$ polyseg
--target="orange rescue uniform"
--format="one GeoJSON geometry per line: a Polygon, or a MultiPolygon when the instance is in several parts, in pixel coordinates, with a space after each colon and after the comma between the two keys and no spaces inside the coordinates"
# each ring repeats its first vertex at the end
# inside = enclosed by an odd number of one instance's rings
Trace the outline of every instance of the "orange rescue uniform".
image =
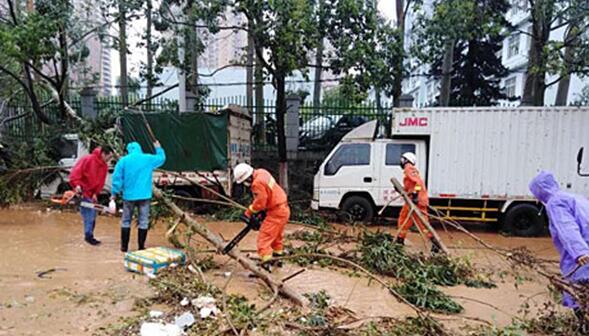
{"type": "MultiPolygon", "coordinates": [[[[406,163],[404,170],[404,178],[403,183],[405,192],[410,196],[414,193],[418,193],[418,202],[417,206],[424,216],[428,217],[428,212],[429,200],[427,190],[425,184],[420,176],[418,169],[410,163],[406,163]]],[[[410,228],[415,224],[423,234],[425,234],[428,238],[432,238],[432,234],[429,231],[418,218],[417,214],[412,214],[410,219],[408,216],[410,208],[407,204],[404,204],[401,210],[398,221],[398,228],[399,232],[398,237],[405,238],[410,228]]]]}
{"type": "Polygon", "coordinates": [[[254,200],[246,212],[247,217],[262,211],[266,211],[266,217],[261,226],[257,240],[257,252],[264,262],[272,257],[273,252],[277,254],[282,254],[283,250],[283,242],[284,230],[290,216],[290,211],[286,193],[266,169],[256,169],[253,174],[253,180],[251,185],[251,189],[254,196],[254,200]]]}

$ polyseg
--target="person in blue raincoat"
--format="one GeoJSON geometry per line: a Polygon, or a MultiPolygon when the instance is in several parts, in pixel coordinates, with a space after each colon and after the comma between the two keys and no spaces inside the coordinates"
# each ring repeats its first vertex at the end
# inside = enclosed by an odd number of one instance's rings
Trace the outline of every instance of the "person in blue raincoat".
{"type": "MultiPolygon", "coordinates": [[[[553,173],[542,171],[529,183],[529,189],[536,198],[544,204],[549,218],[549,228],[553,242],[560,255],[560,266],[563,277],[569,276],[569,280],[576,282],[589,282],[589,200],[585,197],[561,191],[553,173]]],[[[585,332],[589,332],[589,321],[583,318],[578,305],[569,294],[563,293],[563,306],[575,309],[576,314],[580,318],[585,332]]]]}
{"type": "Polygon", "coordinates": [[[147,236],[149,220],[150,204],[152,196],[152,174],[155,169],[162,166],[166,159],[165,153],[158,141],[154,141],[155,154],[149,154],[143,153],[141,146],[136,142],[132,142],[127,145],[127,155],[122,158],[117,162],[112,179],[112,199],[114,200],[118,194],[122,192],[123,204],[123,211],[121,229],[121,251],[126,252],[128,247],[132,217],[134,208],[138,207],[138,250],[144,250],[147,236]]]}

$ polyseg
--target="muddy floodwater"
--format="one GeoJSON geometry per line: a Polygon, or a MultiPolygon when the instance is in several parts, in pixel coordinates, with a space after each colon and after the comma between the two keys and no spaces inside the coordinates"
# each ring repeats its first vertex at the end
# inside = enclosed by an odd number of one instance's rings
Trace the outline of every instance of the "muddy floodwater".
{"type": "MultiPolygon", "coordinates": [[[[94,335],[101,327],[117,322],[120,318],[137,314],[132,311],[134,300],[152,296],[147,277],[124,271],[123,254],[119,250],[119,218],[98,217],[95,235],[103,243],[99,246],[90,246],[84,242],[80,215],[72,212],[49,211],[35,207],[0,211],[0,335],[94,335]]],[[[442,238],[455,254],[469,256],[474,263],[493,273],[498,287],[491,289],[478,289],[461,286],[441,289],[464,306],[465,312],[454,317],[461,321],[467,321],[471,318],[483,319],[499,325],[508,325],[525,301],[532,306],[541,304],[549,293],[543,280],[531,277],[516,286],[509,272],[509,265],[462,234],[441,232],[442,238]]],[[[288,282],[291,286],[302,293],[327,290],[334,304],[351,309],[360,317],[383,316],[399,317],[410,316],[412,311],[392,298],[382,287],[361,277],[352,277],[337,271],[312,267],[288,282]]],[[[248,272],[231,260],[218,255],[216,259],[221,268],[208,272],[207,277],[217,284],[223,285],[228,271],[234,273],[227,290],[231,293],[240,293],[253,300],[259,300],[258,296],[263,287],[258,280],[248,277],[248,272]]],[[[514,238],[501,236],[496,233],[481,232],[476,233],[488,242],[503,247],[525,246],[542,258],[557,260],[557,256],[548,237],[536,238],[514,238]]],[[[240,223],[211,222],[201,219],[212,230],[221,234],[226,239],[233,237],[242,227],[240,223]]],[[[161,224],[149,233],[147,247],[169,245],[164,238],[165,228],[161,224]]],[[[274,274],[280,278],[296,272],[301,267],[288,264],[274,274]]],[[[243,249],[255,249],[255,234],[250,234],[239,247],[243,249]]],[[[416,233],[409,236],[409,249],[423,249],[416,233]]],[[[136,249],[136,229],[132,233],[130,248],[136,249]]],[[[294,232],[301,227],[289,226],[287,232],[294,232]]],[[[388,227],[375,228],[395,232],[388,227]]]]}

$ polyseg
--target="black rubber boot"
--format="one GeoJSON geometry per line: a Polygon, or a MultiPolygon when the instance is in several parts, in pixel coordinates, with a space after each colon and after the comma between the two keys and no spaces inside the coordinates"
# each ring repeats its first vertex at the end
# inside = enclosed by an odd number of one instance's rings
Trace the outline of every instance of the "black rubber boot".
{"type": "Polygon", "coordinates": [[[145,244],[147,236],[148,229],[138,229],[138,250],[144,250],[145,248],[145,244]]]}
{"type": "Polygon", "coordinates": [[[405,239],[401,237],[397,237],[395,243],[403,246],[405,245],[405,239]]]}
{"type": "Polygon", "coordinates": [[[431,250],[431,254],[434,255],[440,253],[442,250],[440,245],[439,244],[436,240],[432,239],[431,242],[432,243],[431,250]]]}
{"type": "Polygon", "coordinates": [[[130,228],[121,228],[121,251],[123,252],[127,252],[128,250],[128,246],[130,238],[130,228]]]}
{"type": "MultiPolygon", "coordinates": [[[[280,268],[284,265],[283,264],[282,260],[278,259],[280,260],[276,260],[273,262],[273,266],[280,268]]],[[[272,257],[275,258],[280,258],[284,256],[284,253],[279,253],[273,252],[272,257]]]]}

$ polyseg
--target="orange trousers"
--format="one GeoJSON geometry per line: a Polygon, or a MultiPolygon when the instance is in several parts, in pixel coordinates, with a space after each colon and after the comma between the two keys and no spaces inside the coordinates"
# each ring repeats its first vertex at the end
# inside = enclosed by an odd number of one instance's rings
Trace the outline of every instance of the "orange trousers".
{"type": "Polygon", "coordinates": [[[290,210],[288,206],[284,205],[270,211],[268,211],[267,215],[261,226],[257,239],[257,251],[262,260],[267,260],[271,258],[273,252],[283,253],[282,252],[284,248],[283,243],[285,226],[288,222],[290,215],[290,210]]]}
{"type": "MultiPolygon", "coordinates": [[[[418,229],[427,237],[432,239],[432,234],[427,228],[419,219],[416,213],[412,213],[410,218],[408,218],[409,212],[410,211],[409,207],[406,203],[402,208],[397,223],[399,232],[398,237],[402,238],[406,237],[409,230],[413,225],[417,225],[418,229]]],[[[418,206],[418,208],[425,217],[428,218],[427,206],[418,206]]]]}

